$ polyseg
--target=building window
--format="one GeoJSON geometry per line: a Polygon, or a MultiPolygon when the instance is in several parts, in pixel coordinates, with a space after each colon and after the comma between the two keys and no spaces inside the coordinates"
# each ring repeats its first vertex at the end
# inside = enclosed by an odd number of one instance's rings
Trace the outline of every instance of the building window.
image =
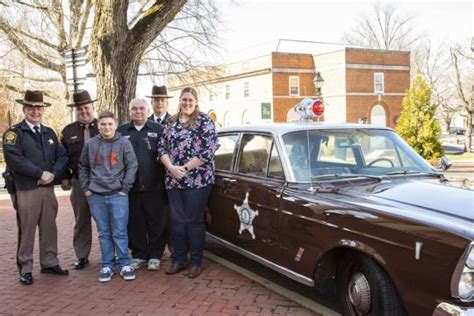
{"type": "Polygon", "coordinates": [[[244,83],[244,97],[248,97],[249,95],[249,82],[247,81],[245,82],[244,83]]]}
{"type": "Polygon", "coordinates": [[[271,119],[271,103],[261,103],[261,119],[271,119]]]}
{"type": "Polygon", "coordinates": [[[384,92],[384,73],[374,73],[374,93],[377,94],[383,94],[384,92]]]}
{"type": "Polygon", "coordinates": [[[214,93],[213,89],[210,89],[209,92],[209,101],[213,101],[214,99],[214,93]]]}
{"type": "Polygon", "coordinates": [[[242,65],[242,70],[248,70],[249,68],[249,63],[247,62],[243,62],[242,65]]]}
{"type": "Polygon", "coordinates": [[[289,76],[289,95],[292,96],[298,96],[300,95],[299,86],[299,77],[297,76],[289,76]]]}
{"type": "Polygon", "coordinates": [[[226,85],[225,88],[225,97],[227,100],[230,99],[230,85],[226,85]]]}

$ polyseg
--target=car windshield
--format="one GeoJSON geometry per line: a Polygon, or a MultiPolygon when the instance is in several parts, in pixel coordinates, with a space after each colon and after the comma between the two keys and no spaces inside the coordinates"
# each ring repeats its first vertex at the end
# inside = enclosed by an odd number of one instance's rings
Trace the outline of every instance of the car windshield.
{"type": "Polygon", "coordinates": [[[380,129],[341,129],[325,130],[315,129],[293,132],[283,135],[284,150],[288,160],[290,168],[296,181],[318,181],[336,179],[360,177],[386,176],[433,173],[436,171],[394,132],[390,130],[380,129]]]}

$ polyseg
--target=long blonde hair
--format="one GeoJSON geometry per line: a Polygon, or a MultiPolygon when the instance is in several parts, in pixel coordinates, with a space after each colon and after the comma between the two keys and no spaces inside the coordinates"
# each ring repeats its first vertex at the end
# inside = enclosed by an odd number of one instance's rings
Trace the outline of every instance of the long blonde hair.
{"type": "MultiPolygon", "coordinates": [[[[191,115],[188,121],[184,123],[182,123],[182,126],[187,129],[193,127],[195,124],[200,111],[199,112],[199,107],[197,103],[198,101],[198,96],[197,92],[194,88],[190,87],[186,87],[181,91],[179,99],[183,96],[184,93],[191,93],[195,99],[196,101],[196,106],[194,111],[191,115]]],[[[173,125],[178,121],[181,114],[181,108],[179,105],[178,113],[170,118],[173,125]]]]}

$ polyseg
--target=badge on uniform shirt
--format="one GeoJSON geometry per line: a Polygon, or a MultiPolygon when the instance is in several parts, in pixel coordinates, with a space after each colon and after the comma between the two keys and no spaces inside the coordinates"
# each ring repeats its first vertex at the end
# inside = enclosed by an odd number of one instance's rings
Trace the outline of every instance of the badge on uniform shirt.
{"type": "Polygon", "coordinates": [[[122,136],[128,139],[130,138],[130,135],[124,135],[122,136]]]}
{"type": "Polygon", "coordinates": [[[13,131],[8,131],[4,136],[4,141],[6,145],[15,145],[16,143],[17,138],[17,134],[13,131]]]}
{"type": "Polygon", "coordinates": [[[155,137],[155,138],[159,135],[156,133],[152,132],[148,132],[147,135],[149,137],[155,137]]]}
{"type": "Polygon", "coordinates": [[[54,141],[51,139],[49,139],[48,142],[51,146],[52,145],[54,144],[54,141]]]}

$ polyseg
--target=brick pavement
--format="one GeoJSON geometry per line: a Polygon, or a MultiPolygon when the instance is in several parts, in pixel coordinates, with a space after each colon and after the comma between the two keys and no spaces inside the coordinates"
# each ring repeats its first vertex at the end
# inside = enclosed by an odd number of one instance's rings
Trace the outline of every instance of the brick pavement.
{"type": "Polygon", "coordinates": [[[117,273],[110,283],[100,284],[97,279],[99,267],[98,263],[99,253],[97,238],[94,234],[91,263],[86,269],[78,271],[72,269],[71,265],[75,258],[72,246],[73,214],[67,195],[58,198],[60,207],[58,216],[59,250],[60,263],[70,269],[70,276],[62,277],[39,273],[38,244],[36,238],[33,275],[35,283],[29,287],[19,284],[15,261],[16,239],[16,231],[15,214],[8,199],[0,200],[0,237],[2,241],[0,254],[1,258],[0,273],[1,278],[0,289],[0,315],[79,315],[83,314],[106,315],[119,315],[124,314],[133,315],[313,315],[311,311],[212,261],[204,259],[202,276],[192,280],[181,274],[169,276],[163,273],[170,261],[169,255],[165,254],[161,269],[155,273],[142,268],[137,271],[137,280],[125,282],[117,273]]]}

